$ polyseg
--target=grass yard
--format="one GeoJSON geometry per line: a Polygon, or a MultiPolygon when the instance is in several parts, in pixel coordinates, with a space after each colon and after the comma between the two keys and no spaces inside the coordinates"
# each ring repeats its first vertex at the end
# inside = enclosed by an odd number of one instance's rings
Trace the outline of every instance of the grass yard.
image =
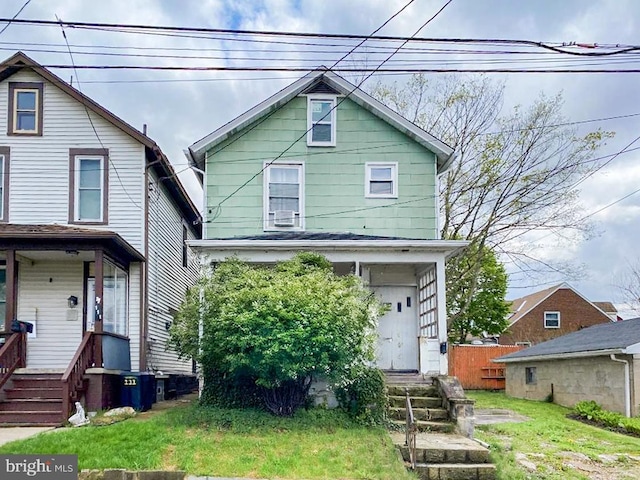
{"type": "Polygon", "coordinates": [[[554,404],[509,398],[502,393],[478,391],[467,391],[468,396],[476,400],[476,409],[491,408],[508,409],[529,417],[529,421],[521,423],[506,423],[476,427],[476,437],[491,445],[493,460],[497,467],[499,480],[535,480],[539,479],[568,480],[601,479],[623,480],[640,478],[640,439],[604,430],[566,418],[569,409],[554,404]]]}
{"type": "Polygon", "coordinates": [[[107,426],[91,426],[45,433],[30,439],[10,443],[0,447],[0,453],[30,454],[35,453],[78,454],[80,469],[124,468],[133,470],[150,469],[181,470],[200,476],[231,476],[255,478],[308,479],[412,479],[397,456],[386,430],[379,428],[368,428],[357,425],[340,412],[317,409],[299,412],[292,418],[277,418],[260,411],[205,408],[187,404],[144,418],[135,418],[107,426]]]}

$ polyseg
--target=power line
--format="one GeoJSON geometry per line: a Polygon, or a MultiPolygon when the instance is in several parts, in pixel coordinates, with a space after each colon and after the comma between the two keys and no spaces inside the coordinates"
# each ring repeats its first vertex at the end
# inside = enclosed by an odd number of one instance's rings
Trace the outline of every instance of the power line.
{"type": "MultiPolygon", "coordinates": [[[[90,113],[85,101],[85,97],[82,93],[79,78],[74,66],[74,72],[76,75],[76,81],[78,86],[78,90],[81,94],[81,102],[84,108],[85,112],[95,136],[103,149],[107,150],[100,137],[94,124],[90,113]]],[[[111,158],[109,154],[106,161],[110,164],[114,171],[122,189],[134,206],[141,210],[143,209],[131,196],[125,186],[120,176],[119,172],[111,158]]],[[[63,37],[68,46],[67,37],[62,23],[60,20],[60,26],[63,37]]],[[[72,65],[74,64],[73,56],[69,47],[69,54],[72,65]]]]}
{"type": "Polygon", "coordinates": [[[640,51],[640,46],[633,45],[620,47],[619,45],[612,46],[607,44],[567,42],[545,42],[517,39],[431,38],[422,38],[394,36],[382,36],[347,34],[338,34],[307,32],[291,32],[209,28],[203,27],[168,26],[93,22],[59,22],[46,20],[28,19],[12,19],[0,18],[0,22],[12,21],[16,23],[41,26],[64,25],[70,28],[89,29],[103,29],[136,30],[135,33],[156,32],[179,32],[224,34],[240,36],[253,36],[305,38],[340,39],[393,41],[406,42],[410,41],[423,42],[456,43],[473,43],[503,45],[517,45],[547,49],[557,53],[580,56],[609,56],[636,51],[640,51]],[[605,52],[595,51],[582,52],[566,50],[568,48],[575,48],[593,50],[604,48],[608,49],[615,48],[615,50],[605,52]]]}
{"type": "MultiPolygon", "coordinates": [[[[301,135],[288,146],[288,147],[269,162],[258,172],[251,177],[219,202],[216,208],[218,212],[222,205],[240,191],[261,174],[270,166],[290,150],[298,142],[305,137],[313,127],[313,124],[301,135]]],[[[345,101],[369,78],[390,59],[399,50],[409,41],[407,40],[393,52],[375,69],[357,85],[334,105],[322,118],[323,119],[330,115],[345,101]]],[[[453,0],[448,0],[444,5],[415,32],[413,36],[417,34],[440,14],[453,0]]],[[[338,62],[336,62],[335,67],[338,62]]]]}
{"type": "MultiPolygon", "coordinates": [[[[573,74],[601,74],[628,73],[635,74],[640,73],[640,69],[576,69],[542,68],[538,69],[532,68],[407,68],[389,68],[379,69],[366,67],[356,68],[337,67],[331,70],[337,73],[399,73],[403,74],[422,73],[494,73],[511,74],[515,73],[556,74],[560,73],[573,74]]],[[[137,70],[160,71],[183,71],[206,72],[213,71],[256,72],[309,72],[309,67],[279,67],[270,66],[250,67],[228,66],[179,66],[157,65],[152,66],[134,65],[79,65],[57,64],[45,64],[38,66],[30,66],[25,68],[36,69],[40,68],[49,69],[100,70],[137,70]]],[[[0,67],[6,67],[8,64],[2,63],[0,67]]]]}
{"type": "Polygon", "coordinates": [[[18,16],[28,5],[31,1],[32,0],[27,0],[12,18],[8,20],[6,25],[0,31],[0,35],[5,32],[10,25],[15,22],[18,16]]]}

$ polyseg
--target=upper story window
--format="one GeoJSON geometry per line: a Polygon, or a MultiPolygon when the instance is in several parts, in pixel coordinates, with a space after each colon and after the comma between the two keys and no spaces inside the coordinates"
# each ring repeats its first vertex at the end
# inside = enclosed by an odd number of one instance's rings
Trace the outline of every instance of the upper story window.
{"type": "Polygon", "coordinates": [[[309,95],[307,102],[307,146],[336,146],[336,98],[331,96],[313,96],[309,95]]]}
{"type": "Polygon", "coordinates": [[[9,84],[9,94],[8,131],[8,135],[29,135],[42,136],[42,117],[43,107],[42,103],[43,91],[43,85],[39,83],[13,82],[9,84]]]}
{"type": "Polygon", "coordinates": [[[265,230],[303,229],[304,195],[303,181],[304,176],[302,163],[288,163],[286,164],[274,164],[267,166],[265,170],[264,199],[264,208],[265,230]]]}
{"type": "Polygon", "coordinates": [[[544,327],[547,328],[560,328],[560,312],[544,312],[544,327]]]}
{"type": "Polygon", "coordinates": [[[366,168],[365,197],[382,198],[398,198],[398,180],[397,163],[367,163],[365,167],[366,168]]]}
{"type": "Polygon", "coordinates": [[[4,222],[8,221],[9,181],[9,171],[10,147],[0,147],[0,221],[4,222]]]}
{"type": "Polygon", "coordinates": [[[69,223],[107,224],[108,175],[108,151],[103,149],[70,149],[70,216],[69,223]]]}

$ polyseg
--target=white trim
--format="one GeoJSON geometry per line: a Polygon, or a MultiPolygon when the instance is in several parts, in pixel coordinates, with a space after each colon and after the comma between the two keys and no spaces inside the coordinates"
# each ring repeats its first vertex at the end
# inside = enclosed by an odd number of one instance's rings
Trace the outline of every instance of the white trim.
{"type": "Polygon", "coordinates": [[[8,218],[7,212],[4,211],[7,207],[5,204],[5,187],[8,186],[5,182],[5,176],[8,174],[6,170],[6,154],[0,154],[0,219],[7,220],[8,218]]]}
{"type": "Polygon", "coordinates": [[[406,251],[413,250],[423,252],[441,252],[450,255],[458,252],[469,245],[470,241],[458,240],[414,240],[408,239],[404,240],[278,240],[232,239],[214,240],[204,239],[188,241],[191,247],[202,249],[213,248],[257,249],[269,249],[290,251],[297,248],[328,248],[333,250],[358,251],[366,250],[379,251],[388,251],[392,249],[406,251]]]}
{"type": "Polygon", "coordinates": [[[104,203],[104,191],[105,187],[104,180],[105,157],[101,155],[85,155],[82,154],[74,156],[74,214],[73,216],[74,222],[104,222],[104,216],[105,206],[104,203]],[[80,218],[80,176],[80,162],[83,160],[96,160],[100,162],[99,170],[100,176],[99,186],[100,190],[100,214],[98,218],[80,218]]]}
{"type": "Polygon", "coordinates": [[[317,147],[331,147],[336,146],[336,138],[337,108],[336,95],[328,94],[309,94],[307,97],[307,145],[317,147]],[[331,128],[331,137],[330,141],[313,141],[313,126],[316,124],[330,124],[331,128]],[[314,102],[327,102],[331,104],[330,110],[328,114],[320,120],[314,123],[313,120],[313,111],[311,107],[314,102]]]}
{"type": "Polygon", "coordinates": [[[547,329],[559,329],[561,326],[561,312],[559,311],[545,311],[543,316],[544,328],[547,329]],[[547,317],[548,313],[550,315],[557,315],[557,320],[558,324],[553,326],[549,326],[547,323],[547,317]]]}
{"type": "Polygon", "coordinates": [[[305,204],[304,200],[305,196],[305,166],[303,161],[296,161],[294,162],[264,162],[263,179],[263,227],[264,231],[303,231],[305,227],[305,204]],[[272,167],[281,167],[296,169],[298,173],[299,211],[297,212],[297,220],[298,226],[280,226],[270,225],[269,194],[270,172],[272,167]]]}
{"type": "Polygon", "coordinates": [[[607,356],[611,354],[623,354],[627,353],[622,349],[619,348],[615,349],[610,349],[590,351],[563,353],[540,355],[535,355],[523,357],[511,358],[505,358],[501,357],[490,360],[491,362],[498,363],[518,363],[539,361],[556,360],[576,358],[583,358],[603,356],[607,356]]]}
{"type": "Polygon", "coordinates": [[[320,77],[333,89],[345,95],[349,95],[349,99],[399,130],[435,154],[437,159],[438,174],[444,173],[455,158],[454,150],[446,144],[401,116],[383,104],[338,75],[324,67],[313,71],[278,92],[233,120],[194,143],[188,149],[200,168],[204,167],[206,152],[236,133],[274,110],[279,108],[301,93],[320,77]]]}
{"type": "Polygon", "coordinates": [[[367,162],[365,165],[365,198],[398,198],[398,193],[399,189],[398,182],[398,162],[367,162]],[[391,167],[391,177],[389,180],[392,184],[392,190],[390,194],[375,194],[370,192],[371,174],[372,169],[377,168],[386,168],[391,167]]]}

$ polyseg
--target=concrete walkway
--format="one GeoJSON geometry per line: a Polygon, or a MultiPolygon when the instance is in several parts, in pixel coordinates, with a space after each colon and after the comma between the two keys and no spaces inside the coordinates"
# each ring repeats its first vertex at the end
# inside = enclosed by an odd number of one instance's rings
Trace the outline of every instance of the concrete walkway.
{"type": "Polygon", "coordinates": [[[10,442],[17,440],[25,439],[36,435],[42,432],[53,430],[56,427],[2,427],[0,430],[0,446],[10,442]]]}

